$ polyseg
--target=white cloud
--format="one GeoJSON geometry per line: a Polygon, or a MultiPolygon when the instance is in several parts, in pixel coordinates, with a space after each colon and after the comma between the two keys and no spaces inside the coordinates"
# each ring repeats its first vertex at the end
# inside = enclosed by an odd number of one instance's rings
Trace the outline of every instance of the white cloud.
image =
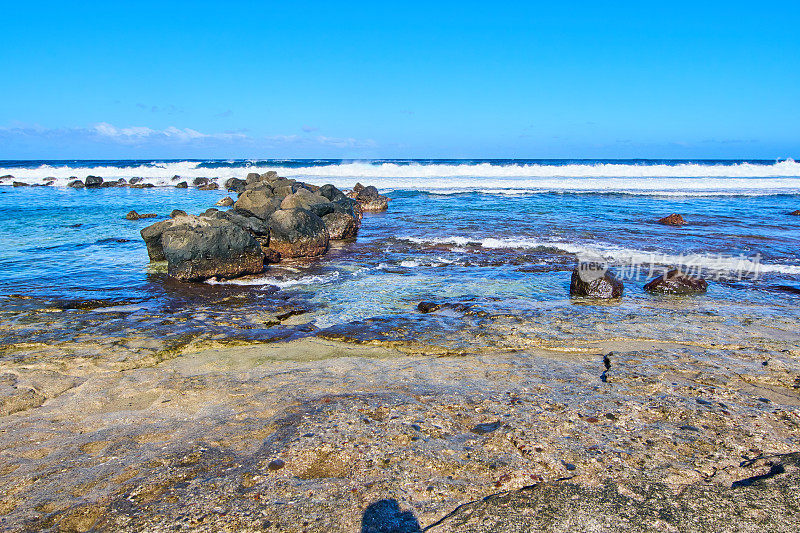
{"type": "Polygon", "coordinates": [[[186,142],[198,139],[220,139],[224,140],[243,139],[247,139],[246,135],[239,133],[222,133],[206,134],[190,128],[179,128],[172,126],[162,130],[158,130],[147,127],[139,126],[119,128],[103,121],[102,123],[94,124],[93,129],[95,133],[101,136],[126,142],[147,139],[156,139],[160,138],[171,139],[186,142]]]}
{"type": "Polygon", "coordinates": [[[18,158],[40,153],[56,154],[60,157],[80,158],[85,154],[105,153],[124,158],[124,154],[164,154],[177,157],[190,154],[194,157],[209,157],[213,154],[240,154],[279,153],[284,157],[327,156],[331,157],[361,155],[372,152],[379,145],[371,139],[361,140],[350,137],[332,137],[320,135],[298,134],[254,136],[238,131],[209,133],[186,127],[171,126],[161,129],[144,126],[119,126],[106,122],[100,122],[87,127],[49,128],[40,125],[18,124],[0,127],[0,157],[18,158]]]}

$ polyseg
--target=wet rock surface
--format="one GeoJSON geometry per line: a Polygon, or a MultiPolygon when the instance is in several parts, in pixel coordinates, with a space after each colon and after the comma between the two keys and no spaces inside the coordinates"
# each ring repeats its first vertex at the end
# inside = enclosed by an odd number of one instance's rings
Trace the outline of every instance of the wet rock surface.
{"type": "Polygon", "coordinates": [[[282,258],[315,257],[323,255],[327,252],[330,238],[328,231],[322,219],[310,211],[300,208],[281,209],[273,213],[269,220],[271,230],[269,247],[279,253],[282,258]]]}
{"type": "Polygon", "coordinates": [[[658,220],[657,223],[662,225],[677,226],[681,226],[686,224],[685,219],[679,214],[673,213],[663,218],[658,220]]]}
{"type": "Polygon", "coordinates": [[[359,204],[362,210],[366,212],[380,212],[388,210],[388,197],[379,194],[378,190],[373,186],[363,186],[358,182],[347,196],[356,200],[359,204]]]}
{"type": "Polygon", "coordinates": [[[168,264],[168,275],[181,280],[194,281],[207,279],[211,277],[229,278],[263,271],[263,254],[261,247],[252,234],[238,225],[225,219],[203,217],[185,216],[177,219],[164,229],[161,235],[161,243],[164,257],[168,264]]]}
{"type": "Polygon", "coordinates": [[[644,291],[654,293],[680,295],[693,294],[702,294],[706,292],[708,285],[706,280],[693,276],[688,275],[676,269],[673,269],[660,276],[658,276],[647,283],[644,287],[644,291]]]}
{"type": "Polygon", "coordinates": [[[619,298],[622,296],[624,288],[622,281],[618,280],[612,273],[607,272],[596,278],[584,280],[581,275],[579,268],[577,266],[571,275],[570,290],[570,297],[576,297],[598,299],[606,299],[619,298]]]}
{"type": "Polygon", "coordinates": [[[678,530],[728,531],[732,523],[744,530],[792,531],[798,526],[800,398],[783,376],[799,371],[796,355],[784,355],[776,369],[762,368],[752,348],[720,350],[727,367],[715,366],[705,347],[637,341],[579,342],[515,353],[483,350],[468,357],[435,358],[404,355],[389,346],[369,346],[308,339],[276,344],[226,345],[209,340],[136,362],[104,356],[88,367],[84,360],[20,349],[0,364],[0,376],[31,384],[56,362],[72,382],[41,392],[48,400],[4,417],[0,442],[4,459],[0,480],[3,528],[12,531],[64,530],[135,531],[181,527],[214,530],[354,531],[391,525],[435,531],[592,531],[616,528],[635,531],[678,530]],[[596,378],[604,363],[596,351],[614,349],[607,384],[596,378]]]}
{"type": "Polygon", "coordinates": [[[126,214],[125,218],[128,220],[134,221],[142,219],[155,218],[159,215],[153,213],[144,213],[140,214],[133,209],[126,214]]]}

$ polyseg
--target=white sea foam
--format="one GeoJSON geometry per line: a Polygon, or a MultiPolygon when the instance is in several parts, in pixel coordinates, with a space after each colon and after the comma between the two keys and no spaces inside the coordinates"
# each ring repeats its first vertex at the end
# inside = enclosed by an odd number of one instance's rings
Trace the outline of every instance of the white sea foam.
{"type": "Polygon", "coordinates": [[[209,284],[222,284],[252,286],[264,286],[269,285],[281,288],[287,288],[295,286],[322,284],[336,280],[340,276],[339,272],[335,272],[325,275],[306,276],[294,279],[282,280],[267,276],[250,277],[227,280],[217,280],[213,278],[205,281],[209,284]]]}
{"type": "Polygon", "coordinates": [[[709,254],[692,254],[688,255],[666,254],[658,252],[603,245],[587,245],[541,240],[529,238],[468,238],[460,236],[450,236],[433,238],[402,237],[403,240],[419,244],[449,244],[461,247],[468,245],[478,246],[489,249],[526,249],[547,248],[559,250],[571,254],[589,254],[598,253],[613,263],[626,265],[635,264],[654,264],[658,265],[696,267],[716,272],[737,272],[746,271],[753,274],[769,272],[796,275],[800,275],[800,266],[764,262],[748,258],[709,254]]]}
{"type": "MultiPolygon", "coordinates": [[[[108,180],[137,177],[158,186],[174,186],[173,175],[189,181],[197,177],[217,178],[221,181],[231,177],[243,177],[249,172],[264,172],[275,169],[280,175],[320,184],[329,182],[341,188],[349,188],[359,181],[376,185],[381,190],[415,190],[446,194],[455,194],[474,191],[514,196],[550,192],[611,192],[683,196],[737,194],[754,195],[789,193],[800,193],[800,164],[791,159],[770,164],[746,163],[726,164],[696,163],[664,164],[604,163],[578,163],[565,165],[465,163],[453,164],[391,163],[353,162],[316,166],[290,167],[277,162],[271,164],[255,163],[248,167],[233,167],[207,168],[196,162],[187,161],[143,164],[122,168],[104,165],[80,167],[44,165],[34,168],[0,168],[0,175],[12,174],[16,181],[40,185],[46,177],[56,178],[55,186],[66,186],[70,179],[96,175],[108,180]]],[[[12,180],[5,180],[3,184],[10,185],[12,180]]]]}

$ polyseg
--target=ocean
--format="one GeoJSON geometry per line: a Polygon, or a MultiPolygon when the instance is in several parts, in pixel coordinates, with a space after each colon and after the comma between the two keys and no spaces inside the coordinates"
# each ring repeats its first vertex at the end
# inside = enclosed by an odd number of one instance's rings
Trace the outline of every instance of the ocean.
{"type": "Polygon", "coordinates": [[[800,217],[788,214],[800,207],[800,164],[793,161],[543,160],[192,160],[188,161],[0,161],[0,189],[0,303],[0,344],[91,338],[104,339],[139,335],[169,338],[188,334],[258,341],[317,336],[357,341],[419,344],[461,352],[489,346],[513,349],[533,339],[571,339],[603,331],[629,335],[644,332],[652,321],[671,324],[653,335],[675,340],[700,336],[728,338],[740,324],[740,335],[754,335],[758,324],[785,321],[796,328],[800,298],[800,217]],[[128,221],[123,217],[130,210],[167,217],[174,208],[198,214],[229,194],[225,191],[201,191],[190,186],[193,178],[225,179],[268,170],[317,185],[331,183],[345,190],[358,182],[376,187],[391,199],[388,213],[366,214],[357,241],[336,244],[327,256],[311,261],[288,261],[268,267],[262,275],[211,283],[180,283],[167,278],[160,265],[150,265],[139,231],[154,220],[128,221]],[[577,253],[600,253],[626,285],[623,299],[613,304],[570,300],[568,288],[577,253]],[[646,280],[672,267],[691,268],[711,281],[707,295],[679,298],[651,296],[641,289],[646,280]],[[109,180],[139,178],[154,188],[69,189],[67,182],[90,174],[109,180]],[[421,300],[454,305],[448,310],[429,316],[416,311],[421,300]],[[670,213],[680,213],[688,223],[678,228],[654,223],[670,213]],[[269,316],[295,316],[276,325],[269,316]],[[189,181],[189,189],[174,188],[178,181],[189,181]],[[12,187],[17,182],[47,187],[12,187]]]}

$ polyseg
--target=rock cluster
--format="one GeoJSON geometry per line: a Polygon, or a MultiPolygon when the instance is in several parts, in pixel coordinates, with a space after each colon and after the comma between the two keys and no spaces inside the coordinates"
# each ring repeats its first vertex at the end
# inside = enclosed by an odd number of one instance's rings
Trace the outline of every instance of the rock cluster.
{"type": "Polygon", "coordinates": [[[359,204],[362,210],[368,212],[382,212],[387,210],[389,200],[386,196],[380,195],[376,187],[372,186],[365,187],[359,183],[356,183],[352,190],[347,196],[356,200],[359,204]]]}
{"type": "MultiPolygon", "coordinates": [[[[362,200],[349,198],[333,185],[318,186],[278,176],[276,172],[271,171],[264,174],[250,173],[245,180],[231,178],[224,183],[229,191],[239,193],[236,202],[229,198],[217,205],[233,207],[225,212],[212,208],[197,217],[175,210],[171,219],[156,223],[141,230],[151,261],[167,261],[169,275],[184,280],[199,280],[215,277],[228,278],[260,272],[264,264],[277,262],[285,258],[319,257],[327,253],[330,240],[349,239],[356,237],[362,218],[362,200]]],[[[363,198],[366,203],[386,201],[375,189],[367,187],[362,190],[372,189],[363,198]]],[[[201,189],[212,185],[199,177],[192,184],[201,189]]]]}

